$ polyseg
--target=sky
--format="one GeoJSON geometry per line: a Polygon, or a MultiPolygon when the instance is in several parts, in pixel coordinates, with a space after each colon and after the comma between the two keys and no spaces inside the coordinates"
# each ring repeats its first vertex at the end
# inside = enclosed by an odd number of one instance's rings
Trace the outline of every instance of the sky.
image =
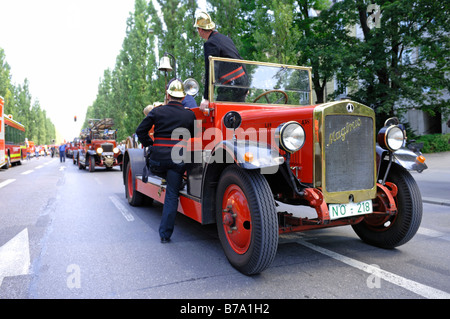
{"type": "Polygon", "coordinates": [[[46,110],[47,117],[51,119],[62,139],[69,141],[78,136],[85,117],[88,106],[92,105],[96,98],[100,81],[106,69],[114,69],[116,58],[120,51],[126,32],[126,20],[134,10],[134,0],[0,0],[0,48],[5,50],[6,62],[10,65],[13,85],[22,85],[27,77],[32,101],[38,100],[42,109],[46,110]],[[73,122],[76,115],[77,121],[73,122]]]}
{"type": "Polygon", "coordinates": [[[26,77],[30,83],[29,91],[34,101],[39,100],[41,108],[45,110],[63,139],[71,140],[78,135],[85,118],[87,107],[93,103],[96,97],[100,80],[107,68],[114,68],[116,58],[120,51],[126,30],[126,20],[134,9],[134,0],[0,0],[0,47],[4,49],[7,63],[11,66],[12,83],[22,85],[26,77]],[[76,115],[78,122],[73,122],[76,115]]]}

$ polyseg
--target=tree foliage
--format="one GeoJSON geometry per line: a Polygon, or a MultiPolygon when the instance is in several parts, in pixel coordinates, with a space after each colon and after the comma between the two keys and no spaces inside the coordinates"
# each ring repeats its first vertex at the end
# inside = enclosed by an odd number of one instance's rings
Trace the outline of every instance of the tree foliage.
{"type": "MultiPolygon", "coordinates": [[[[375,109],[378,122],[382,123],[386,117],[395,115],[400,116],[411,108],[420,109],[432,115],[449,115],[450,75],[450,3],[446,1],[422,0],[377,0],[380,16],[369,10],[370,0],[344,0],[340,1],[316,0],[208,0],[207,4],[208,10],[216,24],[218,31],[230,37],[235,42],[243,59],[312,66],[313,87],[317,104],[346,94],[351,98],[375,109]],[[327,91],[327,84],[335,80],[337,89],[331,93],[327,91]],[[379,23],[374,27],[371,23],[375,15],[379,23]]],[[[106,70],[98,85],[98,96],[87,109],[85,128],[89,119],[112,117],[121,140],[132,134],[142,119],[145,106],[164,99],[164,87],[168,80],[175,76],[183,80],[194,77],[203,86],[203,42],[193,25],[198,5],[197,0],[136,0],[134,11],[130,14],[126,24],[126,34],[114,68],[106,70]],[[176,58],[176,70],[166,73],[158,70],[159,60],[167,52],[176,58]]],[[[6,61],[4,52],[0,48],[0,93],[5,99],[5,110],[29,129],[26,137],[39,143],[49,143],[55,136],[55,128],[37,100],[32,103],[28,80],[18,86],[11,84],[11,70],[6,61]]],[[[171,57],[172,67],[175,62],[171,57]]]]}
{"type": "MultiPolygon", "coordinates": [[[[314,91],[318,104],[344,94],[375,109],[380,123],[388,116],[400,115],[411,108],[421,109],[432,115],[450,113],[448,97],[449,86],[450,4],[446,1],[420,0],[377,0],[380,10],[379,25],[371,27],[370,21],[375,13],[367,9],[373,0],[345,0],[334,3],[328,0],[208,0],[207,6],[218,31],[230,37],[235,42],[243,59],[311,66],[314,91]],[[337,89],[331,94],[327,90],[327,83],[336,79],[337,89]]],[[[114,70],[106,70],[100,83],[97,98],[88,109],[87,118],[114,117],[121,139],[132,134],[144,116],[142,110],[147,105],[164,99],[164,82],[175,76],[174,71],[166,74],[158,70],[159,59],[167,52],[176,58],[176,76],[183,80],[193,76],[202,86],[203,80],[203,41],[198,35],[193,25],[198,4],[196,0],[158,0],[152,1],[136,0],[135,9],[127,21],[127,33],[117,59],[114,70]]]]}

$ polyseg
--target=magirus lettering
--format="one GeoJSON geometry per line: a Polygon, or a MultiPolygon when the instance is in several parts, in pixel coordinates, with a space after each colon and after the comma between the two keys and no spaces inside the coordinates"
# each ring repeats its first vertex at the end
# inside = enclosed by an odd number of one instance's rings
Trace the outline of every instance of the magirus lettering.
{"type": "Polygon", "coordinates": [[[347,122],[345,126],[339,130],[336,130],[329,134],[329,144],[330,145],[334,142],[341,141],[345,141],[347,134],[355,130],[362,125],[361,118],[360,120],[359,118],[352,122],[347,122]]]}

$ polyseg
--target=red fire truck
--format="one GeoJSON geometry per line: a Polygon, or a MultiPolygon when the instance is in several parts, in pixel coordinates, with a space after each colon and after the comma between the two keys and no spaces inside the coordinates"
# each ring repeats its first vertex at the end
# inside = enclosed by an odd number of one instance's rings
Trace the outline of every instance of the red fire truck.
{"type": "MultiPolygon", "coordinates": [[[[344,100],[314,105],[311,76],[311,68],[278,64],[210,57],[209,109],[203,113],[198,109],[194,109],[198,124],[198,133],[188,140],[189,157],[184,159],[188,164],[186,175],[187,186],[180,192],[178,211],[202,224],[216,223],[220,241],[228,261],[242,273],[249,275],[261,272],[271,264],[277,251],[279,234],[346,225],[351,225],[359,237],[369,244],[385,248],[392,248],[406,243],[414,236],[421,222],[422,212],[422,198],[418,187],[409,170],[421,171],[427,167],[423,158],[403,147],[406,138],[404,129],[394,117],[376,134],[374,109],[354,101],[344,100]],[[247,84],[238,86],[228,70],[244,70],[248,78],[247,84]],[[312,208],[313,215],[309,216],[298,208],[312,208]],[[245,102],[237,102],[238,95],[245,102]]],[[[129,148],[125,153],[123,176],[126,196],[130,205],[141,205],[146,197],[164,203],[165,186],[159,177],[151,175],[143,179],[143,169],[146,164],[143,149],[129,148]]]]}
{"type": "Polygon", "coordinates": [[[25,158],[26,154],[24,154],[26,149],[25,142],[25,127],[20,123],[14,120],[11,115],[4,115],[4,99],[0,96],[0,168],[8,168],[15,164],[20,165],[22,160],[25,158]]]}
{"type": "Polygon", "coordinates": [[[117,146],[116,137],[116,130],[111,128],[114,126],[114,121],[110,117],[105,119],[93,119],[89,120],[90,127],[86,130],[83,136],[84,140],[82,144],[77,151],[77,159],[76,161],[80,170],[88,167],[90,172],[94,172],[96,166],[100,167],[104,167],[108,170],[110,170],[114,167],[119,166],[122,170],[122,163],[123,155],[117,146]]]}

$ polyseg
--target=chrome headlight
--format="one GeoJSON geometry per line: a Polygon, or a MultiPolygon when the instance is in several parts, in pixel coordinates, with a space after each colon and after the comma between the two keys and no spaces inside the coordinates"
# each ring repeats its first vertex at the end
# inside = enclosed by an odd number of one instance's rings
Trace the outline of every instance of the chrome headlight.
{"type": "Polygon", "coordinates": [[[96,151],[98,154],[102,154],[103,153],[103,149],[100,147],[99,148],[98,147],[96,151]]]}
{"type": "Polygon", "coordinates": [[[281,124],[276,130],[275,135],[275,139],[280,147],[287,152],[293,153],[301,149],[305,141],[305,132],[303,128],[299,123],[294,121],[292,121],[285,123],[281,124]]]}
{"type": "Polygon", "coordinates": [[[392,125],[388,127],[384,127],[379,131],[378,135],[377,140],[381,147],[389,149],[391,151],[395,151],[401,148],[404,143],[405,139],[405,135],[403,130],[399,126],[395,125],[392,125]]]}
{"type": "Polygon", "coordinates": [[[113,150],[113,151],[115,154],[119,153],[119,150],[116,146],[113,150]]]}

